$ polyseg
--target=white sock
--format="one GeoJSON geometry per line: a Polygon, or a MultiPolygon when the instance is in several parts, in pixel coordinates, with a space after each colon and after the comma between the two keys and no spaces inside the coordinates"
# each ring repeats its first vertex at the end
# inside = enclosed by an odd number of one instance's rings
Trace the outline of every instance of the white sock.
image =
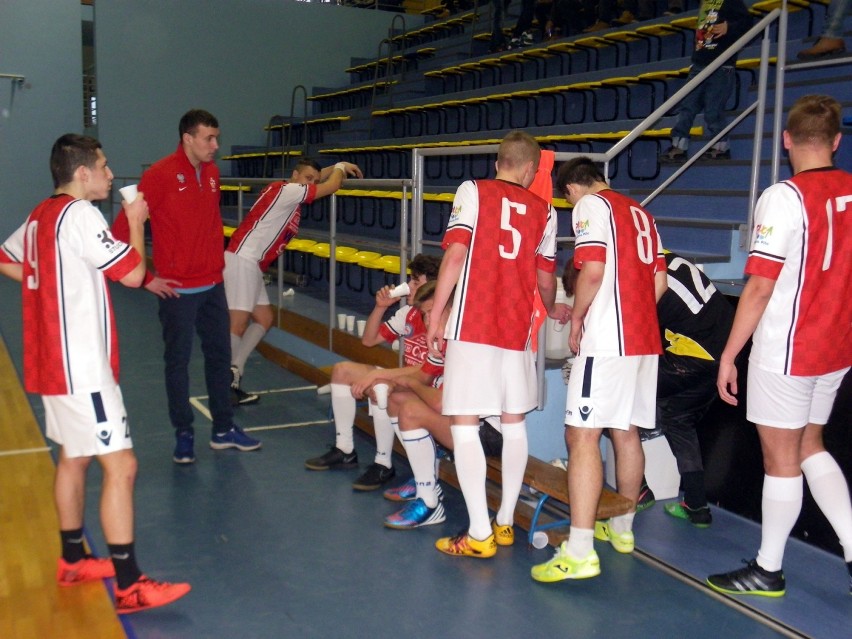
{"type": "Polygon", "coordinates": [[[786,542],[801,510],[803,493],[803,477],[776,477],[765,475],[762,496],[762,514],[761,545],[757,557],[757,564],[765,570],[774,572],[781,569],[786,542]]]}
{"type": "Polygon", "coordinates": [[[569,529],[569,538],[566,544],[566,549],[568,553],[572,558],[581,560],[586,558],[594,549],[594,529],[583,529],[572,526],[569,529]]]}
{"type": "Polygon", "coordinates": [[[850,500],[849,488],[842,470],[830,453],[823,451],[809,457],[802,463],[801,467],[813,498],[837,534],[844,551],[844,560],[848,562],[852,561],[852,504],[850,500]]]}
{"type": "Polygon", "coordinates": [[[267,331],[259,324],[252,322],[246,329],[243,335],[238,344],[234,346],[234,337],[232,334],[232,364],[238,366],[241,376],[244,370],[245,364],[248,358],[265,335],[267,331]]]}
{"type": "Polygon", "coordinates": [[[234,355],[239,349],[240,343],[242,339],[240,336],[230,333],[231,353],[231,365],[238,366],[239,372],[242,376],[242,368],[236,364],[234,359],[234,355]]]}
{"type": "Polygon", "coordinates": [[[336,434],[336,441],[335,446],[343,452],[349,455],[354,449],[354,437],[353,430],[356,411],[356,399],[351,395],[350,385],[331,383],[331,398],[336,434]]]}
{"type": "Polygon", "coordinates": [[[512,525],[514,512],[523,483],[524,474],[528,458],[528,443],[525,419],[519,422],[510,424],[502,423],[503,444],[501,461],[502,473],[502,491],[501,506],[495,517],[496,523],[500,525],[512,525]]]}
{"type": "Polygon", "coordinates": [[[422,499],[429,508],[436,508],[438,501],[438,496],[436,490],[437,479],[434,473],[435,466],[434,462],[436,451],[434,440],[426,429],[420,428],[403,432],[403,442],[417,487],[417,497],[422,499]]]}
{"type": "Polygon", "coordinates": [[[388,468],[392,468],[392,456],[395,433],[391,423],[391,419],[388,414],[386,409],[381,409],[376,406],[372,406],[372,414],[377,448],[374,462],[388,468]]]}
{"type": "Polygon", "coordinates": [[[486,474],[486,459],[479,439],[478,426],[468,426],[452,425],[451,429],[454,448],[454,455],[459,484],[465,500],[470,522],[469,533],[475,540],[486,540],[492,533],[489,518],[485,488],[486,474]]]}
{"type": "Polygon", "coordinates": [[[610,519],[610,525],[613,532],[617,534],[622,534],[632,530],[632,526],[636,512],[631,513],[627,513],[619,516],[615,516],[610,519]]]}

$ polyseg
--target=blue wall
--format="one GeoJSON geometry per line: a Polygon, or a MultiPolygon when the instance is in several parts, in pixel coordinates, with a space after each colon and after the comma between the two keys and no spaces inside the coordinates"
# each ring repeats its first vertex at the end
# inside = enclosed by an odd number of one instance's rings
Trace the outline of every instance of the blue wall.
{"type": "Polygon", "coordinates": [[[0,79],[0,243],[18,227],[36,204],[53,191],[49,170],[49,151],[56,138],[67,132],[81,132],[83,128],[81,9],[79,2],[64,0],[1,0],[0,5],[0,73],[24,75],[27,81],[23,88],[14,88],[10,80],[0,79]]]}
{"type": "MultiPolygon", "coordinates": [[[[200,107],[212,112],[220,120],[222,154],[235,144],[265,144],[264,126],[272,114],[289,114],[293,87],[300,84],[308,87],[338,87],[350,82],[345,70],[353,57],[375,57],[379,40],[387,36],[393,13],[346,8],[331,4],[297,2],[290,0],[189,0],[165,3],[161,0],[110,0],[95,6],[99,117],[98,134],[109,153],[111,167],[117,175],[140,175],[142,164],[149,163],[174,150],[178,140],[177,127],[180,116],[189,108],[200,107]]],[[[231,173],[227,162],[222,165],[223,175],[231,173]]],[[[406,15],[406,22],[421,19],[406,15]]]]}

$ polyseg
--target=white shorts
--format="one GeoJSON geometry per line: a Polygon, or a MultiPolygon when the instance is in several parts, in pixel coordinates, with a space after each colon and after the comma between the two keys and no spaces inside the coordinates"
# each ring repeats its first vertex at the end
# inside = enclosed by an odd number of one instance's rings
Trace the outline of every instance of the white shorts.
{"type": "Polygon", "coordinates": [[[445,360],[443,394],[443,415],[479,415],[524,414],[537,406],[537,384],[534,359],[532,351],[515,351],[477,343],[448,340],[445,360]]]}
{"type": "Polygon", "coordinates": [[[225,259],[225,266],[223,274],[227,302],[229,310],[238,310],[252,312],[257,305],[264,306],[270,304],[263,278],[263,274],[255,261],[243,258],[227,250],[224,255],[225,259]]]}
{"type": "Polygon", "coordinates": [[[567,387],[565,425],[592,428],[613,428],[627,431],[632,424],[641,428],[654,429],[656,420],[656,396],[658,355],[647,355],[619,357],[584,356],[578,355],[573,362],[567,387]]]}
{"type": "Polygon", "coordinates": [[[828,421],[838,389],[849,368],[819,376],[793,376],[770,372],[751,365],[748,371],[747,404],[747,419],[755,424],[785,429],[802,429],[809,423],[824,426],[828,421]]]}
{"type": "Polygon", "coordinates": [[[47,437],[62,446],[67,457],[87,457],[107,454],[121,450],[132,448],[132,443],[120,386],[115,385],[96,392],[67,395],[42,395],[45,412],[47,437]]]}

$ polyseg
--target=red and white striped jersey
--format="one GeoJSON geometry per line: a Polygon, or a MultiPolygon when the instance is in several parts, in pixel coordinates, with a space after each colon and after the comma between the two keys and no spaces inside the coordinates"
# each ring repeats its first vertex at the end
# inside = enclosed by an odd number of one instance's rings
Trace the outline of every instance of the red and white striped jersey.
{"type": "Polygon", "coordinates": [[[520,185],[502,180],[477,180],[463,182],[456,192],[452,213],[442,245],[445,250],[450,244],[457,243],[467,246],[467,256],[461,272],[445,334],[447,339],[490,345],[509,350],[524,350],[529,348],[534,310],[534,298],[537,288],[537,270],[552,273],[555,269],[556,233],[556,212],[546,201],[520,185]]]}
{"type": "Polygon", "coordinates": [[[60,395],[94,391],[118,383],[119,367],[118,344],[115,322],[105,276],[117,281],[132,271],[142,258],[131,246],[115,239],[100,211],[86,200],[76,200],[66,194],[44,200],[30,215],[25,223],[2,245],[3,261],[23,263],[22,299],[23,303],[24,377],[26,391],[46,395],[60,395]]]}
{"type": "Polygon", "coordinates": [[[405,366],[419,366],[426,360],[428,353],[426,342],[426,328],[420,311],[416,307],[404,305],[396,311],[394,315],[380,326],[379,333],[386,342],[391,343],[403,336],[403,358],[405,366]]]}
{"type": "Polygon", "coordinates": [[[603,281],[584,318],[580,349],[583,356],[624,356],[661,354],[662,350],[657,315],[655,289],[655,273],[667,271],[661,242],[653,217],[633,199],[608,189],[581,198],[573,208],[572,218],[575,235],[574,265],[579,269],[585,261],[605,262],[603,281]]]}
{"type": "Polygon", "coordinates": [[[771,372],[800,376],[816,376],[839,370],[852,365],[852,306],[847,299],[852,276],[852,174],[830,167],[801,172],[792,178],[769,187],[760,197],[755,212],[755,226],[745,273],[776,280],[775,288],[754,334],[750,363],[771,372]]]}
{"type": "Polygon", "coordinates": [[[288,243],[298,232],[301,213],[301,204],[314,201],[317,186],[277,181],[266,186],[257,200],[230,239],[227,250],[247,259],[257,262],[261,271],[267,270],[283,251],[288,243]]]}

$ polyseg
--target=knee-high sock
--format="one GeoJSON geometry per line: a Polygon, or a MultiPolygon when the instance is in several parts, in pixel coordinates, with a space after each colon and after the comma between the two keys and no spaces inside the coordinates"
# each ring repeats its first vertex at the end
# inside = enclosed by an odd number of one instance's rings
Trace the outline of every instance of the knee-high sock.
{"type": "Polygon", "coordinates": [[[809,457],[802,463],[801,467],[813,498],[837,534],[844,551],[844,558],[846,562],[852,561],[852,507],[849,488],[842,471],[834,458],[828,452],[824,451],[809,457]]]}
{"type": "Polygon", "coordinates": [[[610,525],[613,531],[618,534],[622,534],[628,531],[631,531],[636,512],[632,512],[619,516],[615,516],[610,519],[610,525]]]}
{"type": "Polygon", "coordinates": [[[479,439],[478,426],[464,426],[452,425],[451,429],[454,448],[454,455],[459,483],[465,500],[470,522],[469,533],[474,539],[484,540],[492,534],[489,519],[485,487],[486,475],[486,459],[479,439]]]}
{"type": "Polygon", "coordinates": [[[402,432],[404,445],[417,487],[417,497],[422,499],[428,507],[433,508],[437,506],[438,498],[436,491],[437,478],[434,472],[435,468],[436,447],[433,439],[426,429],[421,428],[402,432]]]}
{"type": "Polygon", "coordinates": [[[331,383],[331,398],[336,434],[335,446],[346,454],[351,453],[354,449],[353,429],[356,410],[356,400],[352,395],[349,385],[331,383]]]}
{"type": "Polygon", "coordinates": [[[786,542],[801,510],[803,491],[803,476],[788,478],[765,475],[762,497],[762,515],[761,544],[757,559],[758,564],[767,571],[776,571],[781,569],[786,542]]]}
{"type": "Polygon", "coordinates": [[[375,463],[382,465],[388,468],[392,468],[392,456],[395,433],[389,416],[386,409],[381,409],[374,405],[371,405],[376,441],[376,448],[375,463]]]}
{"type": "Polygon", "coordinates": [[[237,366],[241,375],[243,374],[245,364],[248,358],[265,335],[267,331],[264,327],[259,324],[252,322],[246,329],[235,349],[233,336],[232,334],[232,364],[237,366]]]}
{"type": "Polygon", "coordinates": [[[495,519],[498,525],[512,525],[514,513],[521,489],[528,457],[528,444],[525,420],[515,423],[502,423],[501,427],[503,438],[503,444],[501,460],[502,474],[502,492],[501,505],[495,519]]]}

